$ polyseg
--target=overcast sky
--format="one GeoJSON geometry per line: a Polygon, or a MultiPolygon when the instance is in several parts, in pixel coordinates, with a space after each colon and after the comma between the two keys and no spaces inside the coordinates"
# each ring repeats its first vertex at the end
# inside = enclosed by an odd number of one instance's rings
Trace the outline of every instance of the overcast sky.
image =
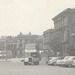
{"type": "Polygon", "coordinates": [[[67,8],[74,8],[75,6],[75,0],[0,0],[0,36],[4,35],[6,36],[11,35],[13,36],[14,34],[14,36],[20,33],[21,31],[24,34],[28,34],[30,31],[33,35],[34,34],[40,35],[43,34],[44,31],[51,28],[54,25],[52,19],[54,17],[62,11],[66,9],[67,8]]]}

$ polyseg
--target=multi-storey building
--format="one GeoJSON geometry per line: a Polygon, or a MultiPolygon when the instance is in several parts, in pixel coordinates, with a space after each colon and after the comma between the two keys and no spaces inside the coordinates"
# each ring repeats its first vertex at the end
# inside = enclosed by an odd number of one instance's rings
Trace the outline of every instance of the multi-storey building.
{"type": "Polygon", "coordinates": [[[68,8],[66,9],[57,15],[52,19],[54,22],[54,29],[51,33],[51,30],[48,30],[44,32],[44,40],[47,40],[43,42],[47,43],[46,46],[46,48],[50,48],[49,47],[54,50],[54,52],[57,54],[55,55],[59,54],[63,56],[70,55],[75,55],[75,8],[71,9],[72,8],[68,8]],[[48,39],[51,38],[53,39],[48,39]]]}
{"type": "Polygon", "coordinates": [[[46,50],[50,50],[50,42],[52,38],[53,30],[55,29],[49,29],[45,31],[44,30],[43,37],[44,35],[43,44],[44,44],[43,49],[46,50]]]}
{"type": "Polygon", "coordinates": [[[47,56],[52,56],[54,55],[50,52],[52,51],[51,46],[50,44],[53,37],[53,33],[54,29],[49,29],[43,32],[44,39],[43,40],[43,49],[47,56]]]}
{"type": "Polygon", "coordinates": [[[27,44],[36,44],[37,47],[38,48],[38,50],[41,50],[41,47],[43,47],[41,46],[43,41],[42,41],[43,37],[38,35],[32,35],[31,33],[25,35],[21,33],[19,35],[17,35],[16,40],[17,40],[17,47],[18,47],[18,49],[20,51],[20,53],[22,53],[24,55],[23,53],[24,53],[25,50],[25,47],[27,44]],[[40,38],[41,38],[41,41],[40,41],[40,38]],[[42,42],[41,41],[42,41],[42,42]],[[41,45],[40,45],[41,44],[41,45]],[[40,46],[41,46],[41,47],[40,46]]]}
{"type": "Polygon", "coordinates": [[[20,34],[14,37],[10,36],[6,37],[6,36],[1,38],[0,41],[0,51],[6,50],[7,51],[11,51],[12,55],[12,57],[20,57],[24,55],[25,49],[26,44],[36,44],[38,50],[41,50],[42,49],[42,45],[43,41],[42,42],[43,38],[41,34],[40,36],[38,35],[33,35],[30,33],[26,35],[25,35],[21,33],[20,34]]]}
{"type": "MultiPolygon", "coordinates": [[[[75,33],[75,27],[74,23],[75,17],[75,8],[71,9],[72,8],[69,8],[63,11],[53,18],[54,23],[55,31],[57,31],[60,32],[62,37],[61,36],[62,48],[64,52],[64,55],[75,55],[75,54],[71,54],[75,51],[71,52],[73,51],[69,48],[72,48],[69,46],[73,46],[73,48],[75,44],[74,43],[74,39],[73,38],[75,37],[71,36],[75,33]],[[59,31],[59,30],[60,30],[61,31],[59,31]],[[70,50],[69,51],[69,49],[70,49],[70,50]]],[[[58,35],[57,34],[57,36],[58,36],[58,35]]]]}

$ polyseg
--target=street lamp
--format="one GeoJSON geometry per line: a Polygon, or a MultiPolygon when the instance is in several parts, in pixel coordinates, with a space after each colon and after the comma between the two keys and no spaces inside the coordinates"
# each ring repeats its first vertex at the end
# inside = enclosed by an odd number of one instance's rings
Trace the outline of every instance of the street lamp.
{"type": "Polygon", "coordinates": [[[60,52],[57,52],[57,58],[59,56],[60,52]]]}
{"type": "Polygon", "coordinates": [[[6,56],[5,60],[7,61],[7,41],[5,41],[5,52],[6,56]]]}

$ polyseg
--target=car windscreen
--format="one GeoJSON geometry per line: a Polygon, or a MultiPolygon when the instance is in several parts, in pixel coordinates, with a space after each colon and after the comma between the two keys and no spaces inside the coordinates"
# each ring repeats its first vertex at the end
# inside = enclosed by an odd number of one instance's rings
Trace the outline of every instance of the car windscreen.
{"type": "Polygon", "coordinates": [[[61,58],[55,57],[51,59],[54,60],[60,59],[61,58]]]}
{"type": "Polygon", "coordinates": [[[69,57],[68,60],[72,60],[75,59],[75,57],[69,57]]]}
{"type": "Polygon", "coordinates": [[[65,57],[64,60],[66,60],[70,57],[65,57]]]}
{"type": "Polygon", "coordinates": [[[32,58],[29,58],[29,62],[32,62],[32,58]]]}

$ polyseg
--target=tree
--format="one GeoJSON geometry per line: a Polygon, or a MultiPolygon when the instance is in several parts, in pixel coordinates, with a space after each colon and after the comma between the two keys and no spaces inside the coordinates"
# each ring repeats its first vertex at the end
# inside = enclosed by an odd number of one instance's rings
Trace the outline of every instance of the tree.
{"type": "Polygon", "coordinates": [[[62,46],[61,39],[60,35],[57,35],[55,38],[54,36],[50,42],[50,46],[52,50],[54,50],[55,55],[57,55],[57,53],[58,51],[61,55],[62,53],[62,46]]]}

